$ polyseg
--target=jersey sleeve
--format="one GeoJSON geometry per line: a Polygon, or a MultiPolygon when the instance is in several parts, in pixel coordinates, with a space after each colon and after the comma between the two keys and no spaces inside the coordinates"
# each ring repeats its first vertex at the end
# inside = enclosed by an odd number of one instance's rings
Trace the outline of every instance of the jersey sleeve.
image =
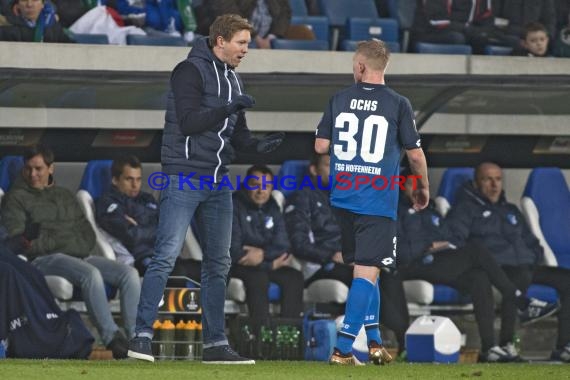
{"type": "Polygon", "coordinates": [[[421,139],[418,132],[416,128],[415,119],[412,107],[408,99],[402,97],[400,102],[399,113],[399,138],[402,145],[405,149],[413,149],[421,147],[421,139]]]}
{"type": "Polygon", "coordinates": [[[321,138],[331,140],[332,124],[332,98],[324,112],[322,117],[319,123],[315,134],[317,138],[321,138]]]}

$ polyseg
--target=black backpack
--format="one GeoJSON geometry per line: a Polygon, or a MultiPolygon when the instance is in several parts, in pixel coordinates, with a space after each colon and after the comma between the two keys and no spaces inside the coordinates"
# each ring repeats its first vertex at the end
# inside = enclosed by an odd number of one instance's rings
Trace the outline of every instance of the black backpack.
{"type": "Polygon", "coordinates": [[[94,339],[83,323],[78,313],[73,309],[63,312],[56,303],[53,296],[49,290],[44,277],[33,265],[19,258],[4,247],[0,245],[0,340],[7,339],[7,356],[17,358],[36,358],[87,359],[91,352],[94,339]]]}

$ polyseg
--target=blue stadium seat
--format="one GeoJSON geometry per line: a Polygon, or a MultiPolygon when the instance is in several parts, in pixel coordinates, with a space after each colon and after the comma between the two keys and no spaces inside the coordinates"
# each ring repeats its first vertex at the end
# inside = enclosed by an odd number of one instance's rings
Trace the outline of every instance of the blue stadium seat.
{"type": "Polygon", "coordinates": [[[103,34],[73,34],[71,38],[78,43],[85,44],[109,44],[109,40],[107,35],[103,34]]]}
{"type": "Polygon", "coordinates": [[[330,38],[329,33],[329,22],[327,18],[323,16],[293,16],[291,19],[291,25],[305,25],[311,29],[315,35],[317,40],[323,40],[329,42],[330,38]]]}
{"type": "Polygon", "coordinates": [[[347,20],[346,27],[346,39],[359,41],[360,40],[367,40],[372,38],[376,38],[388,42],[399,42],[399,30],[398,23],[395,19],[387,18],[370,18],[352,17],[347,20]]]}
{"type": "Polygon", "coordinates": [[[347,19],[353,17],[378,18],[378,12],[374,0],[319,0],[319,8],[324,16],[328,17],[331,26],[336,27],[344,27],[347,19]]]}
{"type": "Polygon", "coordinates": [[[111,170],[112,160],[90,160],[87,164],[82,177],[79,188],[81,190],[85,190],[90,194],[94,201],[101,197],[101,195],[110,189],[111,183],[111,170]]]}
{"type": "Polygon", "coordinates": [[[423,54],[438,54],[461,55],[472,55],[472,50],[471,46],[467,45],[455,44],[445,44],[423,43],[420,42],[415,44],[415,52],[423,54]]]}
{"type": "Polygon", "coordinates": [[[514,48],[510,47],[500,46],[491,45],[487,45],[484,50],[486,55],[503,56],[510,56],[514,48]]]}
{"type": "Polygon", "coordinates": [[[300,50],[319,50],[324,51],[329,50],[329,42],[322,40],[300,40],[278,39],[271,39],[271,45],[272,49],[300,50]]]}
{"type": "Polygon", "coordinates": [[[128,35],[126,39],[128,45],[136,45],[159,46],[188,46],[187,42],[183,39],[178,37],[171,37],[167,36],[163,37],[154,36],[134,35],[128,35]]]}
{"type": "MultiPolygon", "coordinates": [[[[354,40],[343,40],[341,44],[341,50],[344,51],[355,51],[357,46],[358,41],[354,40]]],[[[396,42],[385,41],[385,43],[388,47],[391,53],[398,53],[401,51],[400,48],[400,43],[396,42]]]]}
{"type": "Polygon", "coordinates": [[[462,294],[454,288],[444,285],[434,284],[434,293],[433,304],[438,305],[460,305],[467,304],[471,303],[471,297],[462,294]]]}
{"type": "Polygon", "coordinates": [[[292,12],[292,16],[308,16],[308,11],[307,6],[305,0],[289,0],[290,7],[292,12]]]}
{"type": "Polygon", "coordinates": [[[435,201],[436,206],[438,211],[444,216],[446,215],[449,209],[455,200],[456,193],[465,182],[473,180],[474,176],[474,168],[460,167],[458,168],[450,168],[445,171],[441,180],[435,201]]]}
{"type": "Polygon", "coordinates": [[[286,197],[295,191],[298,187],[298,183],[300,183],[304,176],[308,175],[309,161],[307,160],[288,160],[283,162],[277,176],[279,180],[279,185],[274,188],[278,190],[286,197]],[[290,181],[289,179],[282,182],[283,177],[291,177],[290,181]],[[296,186],[292,185],[296,182],[296,186]],[[281,184],[286,185],[281,187],[281,184]]]}
{"type": "Polygon", "coordinates": [[[526,184],[521,202],[521,207],[532,232],[538,237],[545,251],[546,264],[549,265],[570,268],[570,223],[560,223],[568,218],[570,214],[570,190],[562,172],[559,168],[549,167],[540,167],[532,170],[526,184]]]}
{"type": "Polygon", "coordinates": [[[15,179],[16,179],[24,165],[23,156],[5,156],[0,162],[0,195],[7,192],[15,179]]]}

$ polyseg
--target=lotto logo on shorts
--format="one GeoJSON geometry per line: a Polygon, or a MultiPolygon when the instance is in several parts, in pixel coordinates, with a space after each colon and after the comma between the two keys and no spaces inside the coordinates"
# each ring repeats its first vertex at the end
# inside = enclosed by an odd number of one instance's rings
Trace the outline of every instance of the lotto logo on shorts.
{"type": "Polygon", "coordinates": [[[392,264],[393,264],[394,261],[393,258],[385,258],[381,261],[383,265],[388,266],[392,264]]]}

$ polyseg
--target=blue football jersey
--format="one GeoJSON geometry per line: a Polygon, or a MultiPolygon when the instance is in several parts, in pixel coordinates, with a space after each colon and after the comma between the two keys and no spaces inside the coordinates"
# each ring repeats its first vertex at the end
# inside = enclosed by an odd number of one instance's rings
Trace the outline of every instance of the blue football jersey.
{"type": "Polygon", "coordinates": [[[394,176],[399,175],[399,164],[402,148],[413,149],[421,147],[420,138],[415,125],[414,114],[409,100],[394,91],[385,85],[358,83],[336,93],[330,100],[316,131],[316,137],[331,140],[331,202],[333,206],[349,210],[358,214],[383,216],[396,219],[399,189],[398,185],[393,182],[394,176]]]}

